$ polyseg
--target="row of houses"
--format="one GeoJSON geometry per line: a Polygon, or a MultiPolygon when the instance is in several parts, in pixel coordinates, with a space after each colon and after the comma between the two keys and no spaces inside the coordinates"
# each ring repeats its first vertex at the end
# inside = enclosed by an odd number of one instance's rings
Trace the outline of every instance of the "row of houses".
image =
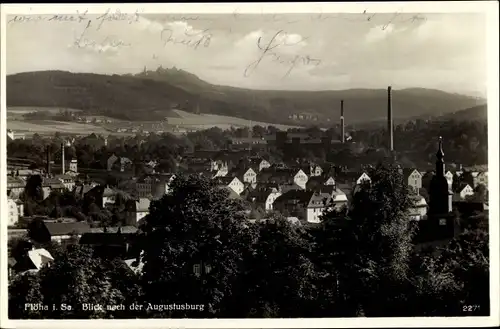
{"type": "MultiPolygon", "coordinates": [[[[29,229],[24,232],[28,236],[31,246],[26,253],[9,257],[8,262],[9,276],[21,273],[32,272],[37,272],[44,266],[50,266],[54,260],[53,255],[41,246],[54,242],[66,246],[70,244],[80,244],[93,246],[97,252],[104,252],[108,255],[112,254],[121,258],[125,258],[132,253],[136,237],[137,228],[133,226],[127,226],[100,228],[92,227],[87,223],[65,218],[56,219],[36,218],[29,224],[29,229]]],[[[124,261],[133,270],[132,262],[124,261]]]]}

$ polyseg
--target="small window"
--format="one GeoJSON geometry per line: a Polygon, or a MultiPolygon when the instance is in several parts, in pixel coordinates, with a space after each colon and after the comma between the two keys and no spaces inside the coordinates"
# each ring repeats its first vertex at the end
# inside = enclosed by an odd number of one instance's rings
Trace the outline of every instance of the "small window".
{"type": "Polygon", "coordinates": [[[439,225],[441,226],[445,226],[446,224],[446,219],[443,218],[439,220],[439,225]]]}
{"type": "Polygon", "coordinates": [[[196,276],[200,276],[201,275],[201,271],[200,264],[195,264],[193,267],[193,272],[196,276]]]}
{"type": "Polygon", "coordinates": [[[208,274],[212,271],[211,265],[205,265],[205,273],[208,274]]]}

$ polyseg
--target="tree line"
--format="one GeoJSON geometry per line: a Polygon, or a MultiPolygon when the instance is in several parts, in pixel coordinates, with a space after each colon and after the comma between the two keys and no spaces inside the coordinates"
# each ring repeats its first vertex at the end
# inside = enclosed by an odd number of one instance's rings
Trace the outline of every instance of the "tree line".
{"type": "MultiPolygon", "coordinates": [[[[66,159],[77,158],[80,167],[87,168],[105,169],[107,160],[111,154],[127,157],[136,162],[155,160],[159,162],[159,171],[175,171],[180,157],[195,150],[218,150],[227,149],[229,138],[253,136],[259,138],[279,131],[275,126],[254,126],[250,132],[247,127],[225,130],[216,127],[179,136],[167,133],[156,135],[127,137],[109,136],[105,145],[104,139],[93,134],[89,136],[76,138],[72,145],[65,148],[66,159]]],[[[487,163],[488,155],[487,140],[488,142],[487,123],[482,121],[434,121],[414,120],[396,126],[394,143],[398,160],[406,167],[429,168],[433,166],[437,137],[442,135],[447,159],[451,163],[467,166],[487,163]]],[[[375,163],[387,157],[387,133],[385,129],[376,127],[368,129],[352,129],[348,130],[352,138],[351,142],[328,149],[304,147],[293,148],[283,153],[272,151],[273,155],[277,154],[286,160],[299,158],[354,166],[360,163],[375,163]]],[[[60,162],[62,137],[58,134],[53,138],[44,138],[35,134],[31,140],[10,140],[7,147],[9,157],[32,159],[40,166],[44,166],[46,146],[51,146],[52,161],[60,162]]],[[[303,129],[293,129],[311,134],[313,136],[327,136],[333,139],[339,139],[340,128],[333,127],[323,132],[317,126],[303,129]]],[[[271,151],[259,151],[263,156],[271,151]]]]}

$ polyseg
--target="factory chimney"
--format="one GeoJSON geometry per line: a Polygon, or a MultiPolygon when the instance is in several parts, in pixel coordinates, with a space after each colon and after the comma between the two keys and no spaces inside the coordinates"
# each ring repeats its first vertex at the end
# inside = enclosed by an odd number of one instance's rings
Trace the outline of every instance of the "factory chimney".
{"type": "Polygon", "coordinates": [[[62,169],[61,174],[65,174],[65,146],[64,142],[62,143],[61,144],[61,148],[62,156],[61,154],[62,167],[61,167],[62,169]]]}
{"type": "Polygon", "coordinates": [[[51,172],[50,155],[50,146],[49,144],[46,148],[46,172],[47,176],[50,176],[51,172]]]}
{"type": "Polygon", "coordinates": [[[392,153],[394,151],[393,136],[393,126],[392,105],[392,88],[390,85],[387,90],[388,97],[387,102],[387,112],[388,110],[387,116],[387,120],[388,128],[387,126],[388,133],[388,137],[389,139],[388,144],[389,151],[392,153]]]}
{"type": "Polygon", "coordinates": [[[344,100],[341,100],[341,111],[340,115],[341,133],[341,142],[344,143],[345,143],[345,130],[344,123],[344,100]]]}

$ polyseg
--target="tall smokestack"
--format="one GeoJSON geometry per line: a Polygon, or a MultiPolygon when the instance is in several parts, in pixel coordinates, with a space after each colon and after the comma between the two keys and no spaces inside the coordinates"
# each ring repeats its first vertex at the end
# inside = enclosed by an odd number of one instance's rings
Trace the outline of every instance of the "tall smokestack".
{"type": "Polygon", "coordinates": [[[341,133],[341,142],[344,143],[345,143],[345,138],[344,115],[344,100],[341,100],[341,111],[340,115],[341,133]]]}
{"type": "Polygon", "coordinates": [[[51,173],[50,156],[50,146],[49,144],[46,148],[46,162],[47,160],[46,169],[47,174],[49,177],[51,173]]]}
{"type": "Polygon", "coordinates": [[[388,97],[387,101],[388,101],[387,105],[387,109],[388,113],[387,112],[388,128],[389,143],[388,147],[390,152],[394,152],[393,137],[393,127],[392,106],[392,88],[390,85],[387,90],[388,97]]]}
{"type": "Polygon", "coordinates": [[[64,142],[62,143],[61,144],[62,160],[61,159],[62,163],[62,172],[60,173],[65,174],[65,149],[64,151],[65,146],[64,142]]]}

